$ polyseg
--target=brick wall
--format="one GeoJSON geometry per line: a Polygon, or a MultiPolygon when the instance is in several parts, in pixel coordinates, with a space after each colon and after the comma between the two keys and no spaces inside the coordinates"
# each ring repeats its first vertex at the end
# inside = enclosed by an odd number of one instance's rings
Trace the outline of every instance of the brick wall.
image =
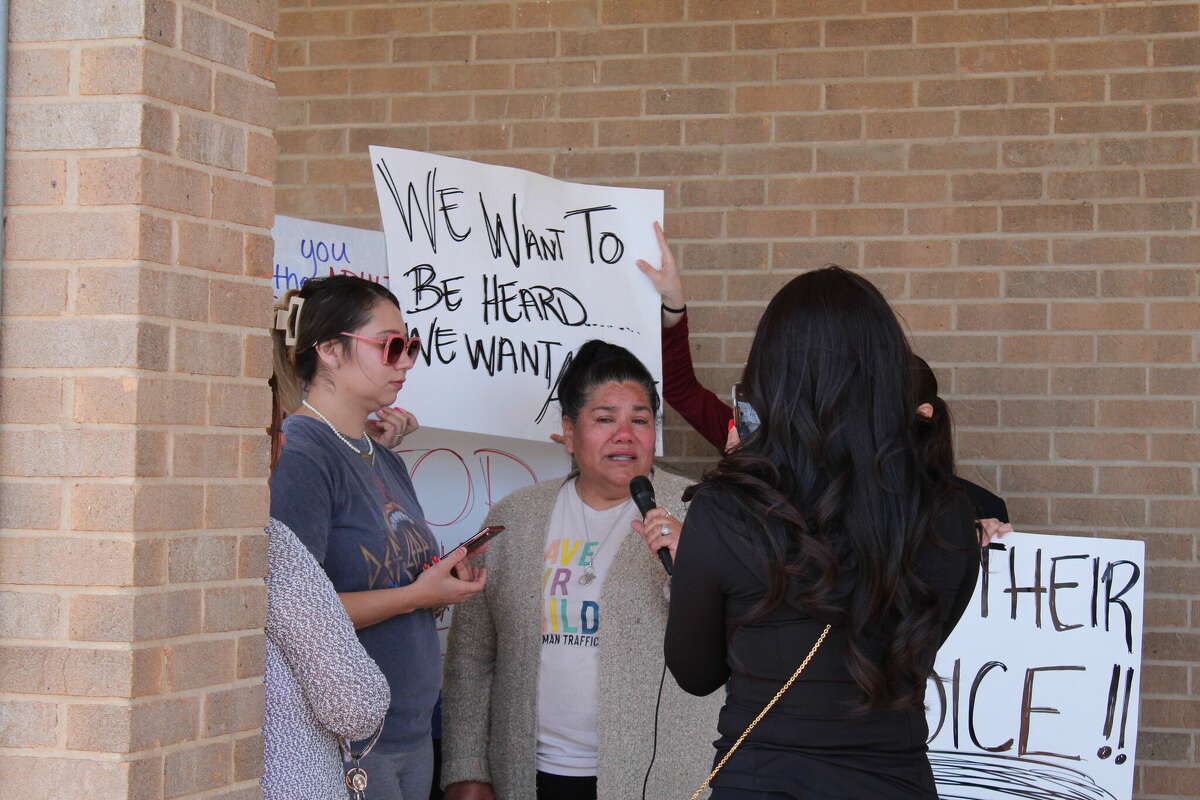
{"type": "Polygon", "coordinates": [[[258,796],[261,703],[266,440],[270,411],[268,350],[263,326],[270,297],[274,92],[268,69],[273,50],[274,0],[219,0],[215,2],[14,0],[11,9],[5,260],[0,358],[0,798],[248,798],[258,796]]]}
{"type": "MultiPolygon", "coordinates": [[[[656,187],[666,190],[667,226],[687,277],[696,357],[707,385],[722,392],[733,381],[766,298],[796,272],[832,261],[862,270],[893,299],[911,327],[917,350],[936,366],[959,423],[958,447],[965,474],[1001,492],[1021,529],[1142,538],[1150,561],[1139,797],[1194,797],[1200,782],[1200,566],[1197,562],[1198,349],[1200,235],[1197,231],[1200,7],[1196,2],[1093,2],[1089,0],[583,0],[536,2],[364,3],[284,0],[279,21],[278,209],[283,213],[365,227],[379,226],[366,149],[372,143],[442,152],[583,181],[656,187]]],[[[695,472],[709,461],[709,447],[672,418],[666,446],[672,462],[695,472]]]]}

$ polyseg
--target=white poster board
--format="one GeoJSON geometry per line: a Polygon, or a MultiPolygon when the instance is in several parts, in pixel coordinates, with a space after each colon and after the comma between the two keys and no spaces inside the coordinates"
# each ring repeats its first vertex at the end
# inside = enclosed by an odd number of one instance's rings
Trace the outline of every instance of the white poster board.
{"type": "Polygon", "coordinates": [[[274,297],[278,299],[288,290],[300,288],[308,279],[338,274],[352,274],[388,286],[384,237],[381,232],[317,222],[279,215],[275,219],[272,235],[275,243],[273,286],[274,297]]]}
{"type": "Polygon", "coordinates": [[[938,655],[936,670],[942,681],[931,680],[926,695],[930,735],[930,756],[941,799],[992,800],[1035,797],[1057,800],[1127,800],[1131,799],[1138,720],[1144,587],[1144,544],[1136,541],[1013,533],[990,545],[972,603],[938,655]]]}
{"type": "Polygon", "coordinates": [[[605,187],[566,182],[525,171],[414,151],[372,146],[370,152],[387,246],[390,287],[399,298],[408,326],[419,331],[423,344],[421,375],[405,393],[405,406],[432,427],[542,441],[561,427],[554,403],[558,377],[573,352],[587,339],[599,338],[628,348],[642,360],[656,380],[662,381],[659,297],[634,264],[639,257],[657,266],[661,258],[651,224],[662,219],[664,194],[658,190],[605,187]]]}
{"type": "MultiPolygon", "coordinates": [[[[492,505],[514,491],[537,482],[566,475],[571,467],[563,446],[549,442],[536,442],[435,429],[422,429],[406,437],[398,451],[407,465],[428,524],[446,552],[479,530],[492,505]]],[[[439,619],[439,631],[449,626],[449,613],[444,613],[439,619]]]]}

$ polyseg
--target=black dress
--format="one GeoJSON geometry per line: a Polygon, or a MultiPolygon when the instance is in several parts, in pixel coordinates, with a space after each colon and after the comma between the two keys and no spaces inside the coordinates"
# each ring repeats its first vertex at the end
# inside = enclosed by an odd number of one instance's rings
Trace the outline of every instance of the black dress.
{"type": "MultiPolygon", "coordinates": [[[[727,699],[718,722],[717,758],[721,757],[797,667],[824,627],[824,623],[786,605],[750,625],[735,628],[733,622],[753,607],[766,590],[762,568],[729,501],[716,489],[704,487],[697,492],[690,506],[676,555],[665,646],[667,664],[682,689],[703,696],[726,685],[727,699]]],[[[714,787],[772,793],[792,798],[933,800],[937,797],[926,749],[928,733],[924,710],[854,712],[863,697],[846,667],[847,637],[836,625],[807,670],[744,742],[712,783],[714,787]]],[[[970,503],[962,496],[939,521],[936,529],[946,548],[927,542],[918,556],[918,574],[941,596],[942,642],[957,622],[973,593],[979,568],[979,548],[970,503]]]]}
{"type": "Polygon", "coordinates": [[[954,474],[950,479],[963,489],[974,507],[976,519],[983,519],[994,518],[1003,523],[1009,523],[1009,519],[1005,501],[1001,498],[987,489],[954,474]]]}

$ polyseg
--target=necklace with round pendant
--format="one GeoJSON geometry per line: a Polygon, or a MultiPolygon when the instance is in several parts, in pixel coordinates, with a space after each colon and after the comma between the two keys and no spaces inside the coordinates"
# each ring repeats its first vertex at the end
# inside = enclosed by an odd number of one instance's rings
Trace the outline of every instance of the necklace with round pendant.
{"type": "MultiPolygon", "coordinates": [[[[594,565],[597,558],[607,543],[613,536],[614,531],[624,520],[624,513],[616,513],[616,521],[610,527],[606,535],[590,558],[588,564],[583,566],[583,572],[578,579],[579,586],[589,586],[598,578],[594,565]]],[[[586,504],[580,496],[580,513],[586,540],[593,541],[588,523],[586,504]]],[[[620,505],[623,508],[632,501],[631,499],[620,505]]]]}

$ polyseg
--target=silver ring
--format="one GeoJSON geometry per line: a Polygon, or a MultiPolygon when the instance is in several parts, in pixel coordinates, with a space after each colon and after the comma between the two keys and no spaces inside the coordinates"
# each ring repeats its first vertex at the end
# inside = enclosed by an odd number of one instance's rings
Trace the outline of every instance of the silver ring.
{"type": "Polygon", "coordinates": [[[665,536],[670,535],[670,527],[664,524],[660,528],[660,535],[665,536]]]}

